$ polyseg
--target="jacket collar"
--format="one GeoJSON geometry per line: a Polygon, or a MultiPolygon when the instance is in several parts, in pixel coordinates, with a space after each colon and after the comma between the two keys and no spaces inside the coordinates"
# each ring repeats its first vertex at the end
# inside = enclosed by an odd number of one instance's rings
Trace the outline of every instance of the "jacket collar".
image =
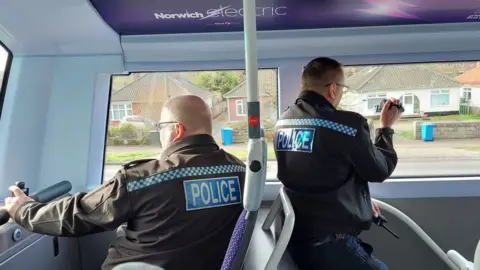
{"type": "Polygon", "coordinates": [[[194,135],[186,137],[172,144],[163,151],[162,156],[166,158],[171,155],[182,150],[188,149],[192,149],[198,147],[206,147],[212,151],[220,150],[215,141],[211,135],[203,134],[199,135],[194,135]]]}
{"type": "Polygon", "coordinates": [[[299,101],[302,100],[310,104],[316,108],[317,110],[328,111],[336,111],[336,108],[326,99],[321,95],[313,91],[307,90],[303,90],[299,95],[295,103],[298,104],[299,101]]]}

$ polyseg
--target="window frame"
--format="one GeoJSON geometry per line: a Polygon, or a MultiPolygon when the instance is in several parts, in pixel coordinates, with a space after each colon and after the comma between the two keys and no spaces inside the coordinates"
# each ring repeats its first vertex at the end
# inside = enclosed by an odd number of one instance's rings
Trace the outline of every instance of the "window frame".
{"type": "Polygon", "coordinates": [[[131,116],[135,115],[133,113],[133,103],[131,102],[123,102],[125,103],[120,102],[118,103],[114,103],[110,104],[109,113],[109,120],[112,121],[120,121],[124,118],[122,117],[119,119],[114,119],[114,111],[121,111],[123,110],[119,109],[114,110],[113,107],[116,106],[123,106],[124,117],[126,116],[131,116]],[[131,111],[131,114],[129,115],[127,111],[131,111]],[[127,108],[127,106],[130,106],[130,108],[127,108]]]}
{"type": "Polygon", "coordinates": [[[239,116],[247,116],[248,112],[247,105],[247,100],[245,99],[237,99],[235,105],[236,111],[236,115],[239,116]],[[243,112],[239,112],[239,107],[241,107],[243,112]]]}
{"type": "Polygon", "coordinates": [[[0,82],[0,121],[2,115],[3,107],[6,94],[7,87],[10,73],[13,59],[13,54],[11,50],[1,41],[0,42],[0,49],[4,49],[7,54],[7,57],[3,74],[3,78],[0,82]]]}
{"type": "Polygon", "coordinates": [[[471,87],[465,87],[463,88],[462,89],[461,94],[461,98],[465,99],[467,101],[471,101],[472,89],[471,87]],[[467,94],[467,97],[465,97],[465,94],[467,94]]]}
{"type": "MultiPolygon", "coordinates": [[[[434,197],[451,196],[463,193],[468,194],[480,192],[480,175],[462,174],[454,175],[427,175],[397,176],[391,177],[381,184],[371,183],[372,197],[385,198],[403,198],[401,197],[413,198],[429,196],[434,197]],[[429,188],[420,188],[427,184],[429,188]],[[472,183],[479,188],[472,188],[472,183]],[[457,188],[459,184],[462,188],[461,191],[457,188]],[[391,186],[399,187],[397,188],[386,188],[391,186]],[[450,188],[450,184],[455,186],[455,188],[450,188]],[[411,192],[413,186],[415,192],[411,192]]],[[[431,54],[413,55],[409,55],[399,58],[395,56],[388,56],[384,58],[379,58],[372,56],[361,57],[360,59],[347,57],[342,63],[346,66],[387,65],[403,65],[443,63],[450,62],[452,57],[441,57],[431,54]]],[[[271,68],[277,70],[277,99],[279,103],[277,110],[279,114],[287,105],[291,103],[294,96],[297,92],[293,95],[281,90],[285,86],[287,80],[283,78],[280,80],[283,74],[278,70],[283,68],[288,70],[292,69],[298,69],[297,62],[293,68],[293,64],[284,65],[267,63],[263,61],[259,63],[259,69],[264,69],[271,68]]],[[[190,64],[188,65],[180,64],[173,69],[161,66],[150,72],[201,71],[207,71],[203,64],[190,64]]],[[[278,194],[278,189],[282,185],[275,176],[268,177],[264,194],[264,198],[269,197],[273,201],[278,194]]],[[[135,72],[143,72],[147,68],[137,63],[131,64],[127,64],[126,69],[135,72]]],[[[465,55],[461,55],[454,61],[459,62],[475,61],[477,56],[471,53],[465,55]]],[[[216,67],[210,70],[234,70],[239,69],[244,66],[240,65],[216,67]]],[[[228,108],[229,118],[232,110],[228,108]]],[[[152,70],[151,65],[147,69],[152,70]]]]}
{"type": "Polygon", "coordinates": [[[450,106],[452,105],[451,98],[451,89],[440,89],[436,90],[431,90],[430,93],[430,106],[433,107],[441,107],[450,106]],[[432,100],[435,95],[445,95],[447,94],[448,96],[448,104],[433,104],[432,100]],[[449,93],[444,93],[444,92],[448,92],[449,93]]]}
{"type": "MultiPolygon", "coordinates": [[[[369,102],[370,100],[385,99],[387,98],[387,93],[385,92],[377,92],[373,93],[367,93],[366,101],[367,111],[375,109],[375,104],[371,109],[369,106],[369,102]]],[[[377,103],[376,105],[378,105],[377,103]]]]}

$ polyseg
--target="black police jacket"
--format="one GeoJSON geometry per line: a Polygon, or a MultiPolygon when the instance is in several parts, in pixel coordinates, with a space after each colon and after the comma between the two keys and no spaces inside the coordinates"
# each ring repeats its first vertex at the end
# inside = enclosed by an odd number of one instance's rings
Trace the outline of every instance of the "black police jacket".
{"type": "Polygon", "coordinates": [[[330,233],[358,234],[362,231],[370,228],[373,216],[368,182],[382,182],[390,176],[397,164],[397,156],[392,143],[393,130],[389,128],[377,129],[374,143],[371,139],[367,119],[355,112],[336,110],[323,96],[311,91],[302,91],[295,103],[284,112],[277,123],[274,144],[278,165],[278,179],[283,183],[290,198],[296,215],[294,236],[313,240],[330,233]]]}
{"type": "Polygon", "coordinates": [[[245,176],[245,165],[237,158],[221,149],[210,135],[203,134],[190,136],[174,143],[164,150],[159,160],[153,159],[138,160],[125,164],[113,178],[99,187],[87,193],[80,193],[46,204],[35,202],[24,203],[18,209],[14,219],[18,224],[33,232],[58,236],[81,236],[115,229],[126,221],[125,236],[118,237],[110,247],[101,270],[109,270],[120,264],[135,261],[163,267],[168,270],[196,269],[201,270],[220,269],[236,222],[242,211],[242,198],[245,176]]]}

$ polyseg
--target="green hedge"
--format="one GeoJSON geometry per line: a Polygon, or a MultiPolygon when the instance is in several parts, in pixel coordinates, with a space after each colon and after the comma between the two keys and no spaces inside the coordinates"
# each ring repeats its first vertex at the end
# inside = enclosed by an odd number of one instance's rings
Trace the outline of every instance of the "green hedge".
{"type": "Polygon", "coordinates": [[[116,145],[145,145],[149,144],[149,128],[139,129],[132,124],[128,123],[117,126],[112,126],[108,128],[108,139],[111,144],[116,145]]]}

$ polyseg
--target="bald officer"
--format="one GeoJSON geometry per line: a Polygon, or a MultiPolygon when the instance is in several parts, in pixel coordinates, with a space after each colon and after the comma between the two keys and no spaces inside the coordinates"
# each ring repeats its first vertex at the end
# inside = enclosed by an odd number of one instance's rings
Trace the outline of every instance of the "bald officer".
{"type": "Polygon", "coordinates": [[[162,144],[165,148],[160,159],[147,159],[134,161],[124,165],[113,178],[96,189],[87,193],[81,193],[46,204],[35,202],[15,186],[9,187],[16,197],[7,198],[5,208],[18,224],[33,232],[58,236],[81,236],[115,229],[126,221],[125,236],[118,237],[115,243],[109,247],[107,258],[102,267],[103,270],[109,270],[119,264],[135,261],[162,267],[168,270],[187,269],[191,268],[208,270],[220,268],[236,221],[242,210],[241,205],[245,174],[245,166],[240,160],[220,149],[212,137],[212,119],[210,110],[203,100],[195,96],[180,96],[167,101],[161,113],[161,121],[158,125],[162,144]]]}

